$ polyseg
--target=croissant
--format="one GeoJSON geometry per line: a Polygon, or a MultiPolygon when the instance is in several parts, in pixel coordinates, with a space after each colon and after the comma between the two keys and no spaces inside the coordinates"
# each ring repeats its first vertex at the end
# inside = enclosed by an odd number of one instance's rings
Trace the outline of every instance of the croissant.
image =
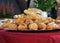
{"type": "Polygon", "coordinates": [[[55,20],[50,17],[47,18],[42,21],[46,24],[53,22],[55,22],[55,20]]]}
{"type": "Polygon", "coordinates": [[[30,23],[32,23],[34,22],[30,19],[26,19],[25,22],[28,26],[30,23]]]}
{"type": "Polygon", "coordinates": [[[7,20],[3,22],[5,23],[13,23],[13,20],[7,19],[7,20]]]}
{"type": "Polygon", "coordinates": [[[45,23],[39,23],[38,26],[39,29],[42,30],[46,30],[46,26],[47,27],[45,23]]]}
{"type": "Polygon", "coordinates": [[[31,23],[29,26],[29,30],[38,30],[38,25],[35,23],[31,23]]]}
{"type": "Polygon", "coordinates": [[[18,25],[24,23],[24,20],[17,18],[19,19],[15,19],[14,22],[14,23],[18,25]]]}
{"type": "Polygon", "coordinates": [[[17,25],[15,24],[9,24],[8,26],[8,30],[17,30],[17,25]]]}
{"type": "Polygon", "coordinates": [[[30,15],[36,14],[39,13],[37,14],[42,14],[42,10],[35,8],[29,8],[25,10],[24,9],[24,13],[30,15]]]}
{"type": "Polygon", "coordinates": [[[60,24],[60,20],[56,20],[55,22],[56,24],[60,24]]]}
{"type": "Polygon", "coordinates": [[[40,19],[36,19],[34,22],[37,24],[42,23],[42,20],[40,19]]]}
{"type": "Polygon", "coordinates": [[[7,28],[7,26],[11,23],[3,23],[1,26],[1,28],[7,28]]]}
{"type": "Polygon", "coordinates": [[[18,30],[27,30],[27,25],[24,23],[23,23],[18,26],[18,30]]]}
{"type": "Polygon", "coordinates": [[[52,30],[60,28],[59,27],[56,23],[52,22],[52,23],[47,24],[47,30],[52,30]]]}

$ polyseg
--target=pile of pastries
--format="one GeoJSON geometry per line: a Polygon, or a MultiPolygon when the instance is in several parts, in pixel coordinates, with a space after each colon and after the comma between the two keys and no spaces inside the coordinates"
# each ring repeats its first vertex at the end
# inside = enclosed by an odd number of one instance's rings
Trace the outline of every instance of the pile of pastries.
{"type": "Polygon", "coordinates": [[[42,12],[42,11],[38,9],[34,8],[30,8],[23,11],[25,12],[22,14],[17,15],[13,16],[14,19],[13,20],[7,19],[0,27],[1,28],[8,28],[8,30],[49,30],[60,29],[60,16],[59,16],[55,19],[54,19],[50,17],[48,17],[44,19],[43,20],[41,16],[42,12]]]}

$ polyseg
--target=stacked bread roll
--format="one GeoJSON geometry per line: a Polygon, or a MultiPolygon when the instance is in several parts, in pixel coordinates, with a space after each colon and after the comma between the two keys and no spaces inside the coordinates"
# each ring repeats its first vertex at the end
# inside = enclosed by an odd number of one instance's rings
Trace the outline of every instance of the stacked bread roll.
{"type": "Polygon", "coordinates": [[[2,28],[8,28],[8,30],[50,30],[59,29],[60,27],[60,17],[56,17],[58,18],[56,20],[50,17],[48,17],[44,19],[43,20],[41,16],[42,12],[42,11],[38,9],[34,8],[30,8],[23,11],[25,12],[22,14],[17,15],[13,16],[14,20],[11,20],[9,19],[4,22],[3,25],[0,26],[2,28]]]}

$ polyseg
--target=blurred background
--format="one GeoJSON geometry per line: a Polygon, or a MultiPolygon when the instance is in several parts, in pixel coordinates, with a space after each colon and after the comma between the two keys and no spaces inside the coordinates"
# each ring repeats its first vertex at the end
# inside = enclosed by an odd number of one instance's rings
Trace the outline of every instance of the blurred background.
{"type": "MultiPolygon", "coordinates": [[[[11,18],[13,16],[17,14],[23,13],[23,11],[28,8],[32,8],[32,7],[35,7],[34,5],[36,4],[34,1],[34,0],[0,0],[0,18],[11,18]]],[[[59,0],[52,0],[54,2],[54,4],[56,4],[54,7],[51,8],[50,15],[49,16],[51,16],[52,18],[56,18],[60,14],[59,12],[60,10],[59,9],[60,9],[60,3],[59,3],[59,0]]],[[[37,2],[41,0],[35,0],[37,2]]],[[[41,2],[43,3],[43,0],[41,2]]],[[[37,9],[38,7],[36,7],[37,9]]],[[[36,5],[37,6],[37,5],[36,5]]]]}

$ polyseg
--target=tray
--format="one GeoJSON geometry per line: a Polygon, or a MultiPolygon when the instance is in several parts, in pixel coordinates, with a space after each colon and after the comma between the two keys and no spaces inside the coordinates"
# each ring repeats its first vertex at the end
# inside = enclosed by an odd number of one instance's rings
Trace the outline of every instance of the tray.
{"type": "Polygon", "coordinates": [[[60,29],[57,29],[53,30],[6,30],[9,32],[18,32],[29,33],[38,33],[43,32],[41,33],[52,32],[56,32],[60,31],[60,29]]]}

